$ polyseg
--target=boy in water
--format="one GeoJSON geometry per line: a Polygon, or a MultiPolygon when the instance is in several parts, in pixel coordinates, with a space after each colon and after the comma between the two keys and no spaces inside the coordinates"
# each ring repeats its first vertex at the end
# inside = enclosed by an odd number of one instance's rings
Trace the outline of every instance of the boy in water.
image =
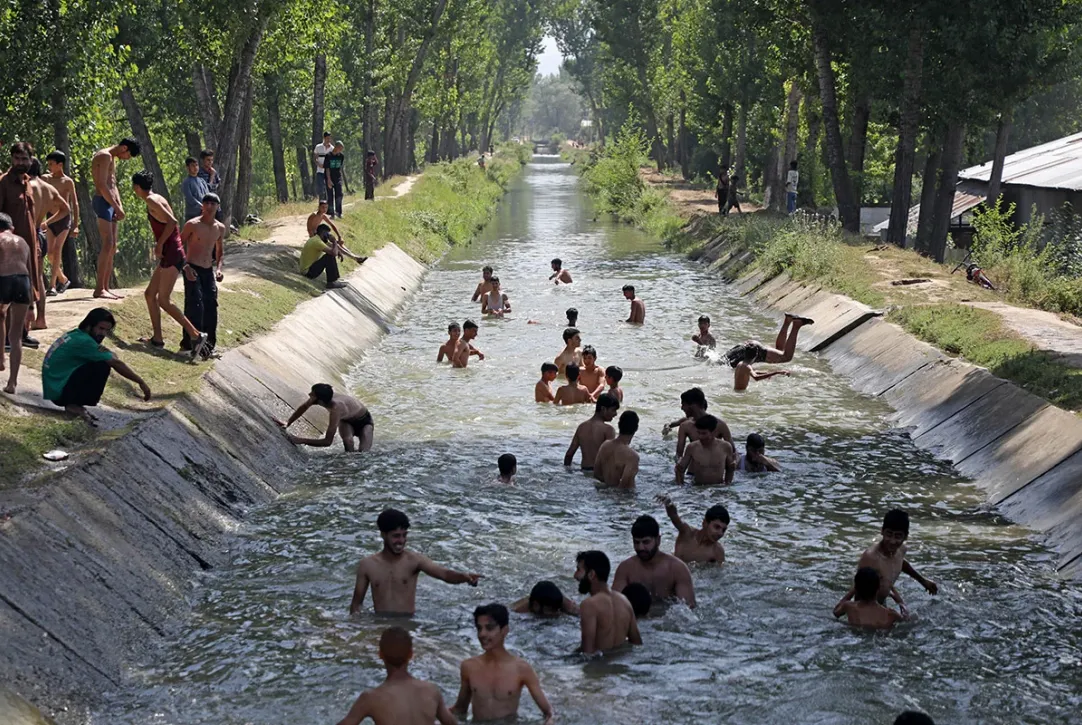
{"type": "Polygon", "coordinates": [[[562,261],[558,258],[551,260],[551,266],[553,273],[549,278],[549,280],[553,280],[556,285],[561,283],[568,284],[572,283],[572,279],[568,270],[562,268],[562,261]]]}
{"type": "Polygon", "coordinates": [[[461,326],[457,323],[451,323],[448,327],[448,331],[449,339],[439,349],[437,359],[437,363],[441,362],[446,358],[449,362],[453,360],[461,335],[461,326]]]}
{"type": "Polygon", "coordinates": [[[698,320],[698,332],[692,335],[691,340],[704,348],[714,348],[716,345],[716,340],[710,332],[711,321],[709,316],[703,314],[698,320]]]}
{"type": "Polygon", "coordinates": [[[591,398],[596,400],[597,396],[603,392],[605,384],[605,379],[604,371],[596,365],[597,355],[595,347],[588,345],[582,348],[582,364],[580,368],[579,380],[590,392],[591,398]]]}
{"type": "Polygon", "coordinates": [[[746,443],[746,452],[738,456],[736,461],[735,470],[747,472],[780,472],[780,467],[777,461],[765,455],[765,442],[761,434],[753,433],[748,436],[746,443]]]}
{"type": "Polygon", "coordinates": [[[579,616],[579,606],[563,594],[559,588],[551,581],[543,580],[534,585],[528,597],[523,598],[512,604],[511,611],[524,614],[528,613],[543,618],[553,618],[565,614],[579,616]]]}
{"type": "Polygon", "coordinates": [[[499,482],[505,484],[514,485],[514,477],[517,472],[517,458],[512,454],[507,453],[502,455],[498,458],[499,482]]]}
{"type": "MultiPolygon", "coordinates": [[[[696,439],[695,422],[701,417],[707,414],[708,402],[701,388],[694,387],[681,394],[681,409],[686,417],[664,426],[662,430],[663,436],[668,434],[673,427],[677,427],[678,435],[676,450],[677,461],[683,456],[687,441],[696,439]]],[[[722,419],[718,418],[718,426],[715,432],[718,437],[724,440],[735,449],[730,429],[722,419]]],[[[736,459],[734,454],[729,465],[735,467],[736,459]]]]}
{"type": "Polygon", "coordinates": [[[554,404],[559,405],[576,405],[591,402],[592,398],[587,388],[578,382],[579,374],[579,367],[574,363],[569,363],[566,367],[565,372],[567,379],[567,384],[558,388],[554,397],[554,404]]]}
{"type": "Polygon", "coordinates": [[[888,608],[877,601],[877,593],[881,584],[881,579],[877,570],[871,567],[860,567],[856,573],[852,590],[835,606],[833,613],[835,617],[846,616],[850,625],[866,629],[890,629],[899,621],[904,619],[903,615],[888,608]]]}
{"type": "Polygon", "coordinates": [[[594,462],[594,478],[605,486],[628,489],[634,488],[639,467],[639,455],[629,446],[639,426],[639,416],[633,411],[628,410],[621,414],[618,424],[618,437],[601,444],[594,462]]]}
{"type": "Polygon", "coordinates": [[[608,366],[605,370],[605,381],[609,388],[606,392],[614,396],[622,405],[624,396],[623,389],[618,386],[623,376],[623,371],[619,366],[608,366]]]}
{"type": "Polygon", "coordinates": [[[745,391],[751,381],[765,380],[778,375],[790,376],[790,371],[775,371],[760,373],[754,370],[753,364],[760,363],[778,364],[791,361],[794,356],[799,332],[802,327],[813,325],[814,320],[785,312],[783,323],[776,339],[774,348],[769,348],[756,341],[749,341],[731,348],[725,355],[727,362],[734,370],[734,391],[745,391]]]}
{"type": "Polygon", "coordinates": [[[604,393],[597,399],[595,414],[588,420],[579,425],[576,430],[564,458],[564,466],[571,467],[576,450],[582,447],[581,470],[592,472],[597,451],[604,442],[614,439],[617,433],[609,423],[614,419],[619,408],[619,402],[611,395],[604,393]]]}
{"type": "Polygon", "coordinates": [[[653,599],[649,591],[645,585],[636,582],[626,585],[621,592],[631,605],[634,614],[637,620],[649,615],[653,599]]]}
{"type": "Polygon", "coordinates": [[[581,335],[579,330],[573,327],[566,328],[562,335],[565,345],[564,349],[555,357],[554,362],[557,366],[560,374],[564,374],[566,366],[571,363],[581,366],[582,362],[581,339],[581,335]]]}
{"type": "Polygon", "coordinates": [[[456,347],[452,361],[453,367],[458,368],[467,368],[469,356],[477,356],[480,361],[485,359],[483,354],[473,346],[471,341],[476,338],[478,331],[478,326],[472,320],[466,320],[463,325],[463,335],[456,347]]]}
{"type": "Polygon", "coordinates": [[[567,319],[568,323],[568,327],[577,327],[578,311],[576,308],[569,308],[566,312],[567,319]]]}
{"type": "Polygon", "coordinates": [[[413,655],[411,635],[404,629],[396,626],[386,629],[380,638],[379,655],[387,670],[387,677],[381,685],[360,695],[345,717],[337,725],[359,725],[367,718],[371,718],[376,725],[429,725],[437,720],[442,725],[457,725],[458,721],[444,703],[441,693],[436,685],[413,678],[408,671],[408,665],[413,655]]]}
{"type": "Polygon", "coordinates": [[[674,555],[688,564],[695,562],[716,563],[725,563],[725,551],[719,540],[725,535],[730,522],[730,517],[726,508],[720,504],[710,507],[705,513],[701,529],[695,529],[680,518],[676,506],[668,496],[660,495],[655,499],[665,507],[666,512],[678,533],[674,548],[674,555]]]}
{"type": "Polygon", "coordinates": [[[624,298],[630,301],[630,310],[629,317],[626,322],[632,324],[643,324],[645,319],[645,305],[643,301],[636,297],[635,287],[629,284],[622,287],[624,298]]]}
{"type": "Polygon", "coordinates": [[[476,302],[482,298],[482,296],[491,291],[491,281],[493,274],[493,267],[485,265],[482,271],[482,281],[478,284],[472,297],[470,302],[476,302]]]}
{"type": "Polygon", "coordinates": [[[273,420],[284,431],[313,406],[323,407],[328,413],[328,426],[323,438],[305,438],[286,433],[287,440],[296,445],[306,445],[314,447],[329,447],[332,443],[336,433],[340,435],[346,452],[366,452],[370,450],[373,442],[374,426],[372,415],[365,405],[352,396],[335,392],[331,385],[324,383],[312,385],[308,399],[297,408],[287,421],[273,420]]]}
{"type": "Polygon", "coordinates": [[[698,418],[695,422],[696,439],[687,446],[675,469],[676,484],[683,485],[685,472],[689,472],[695,477],[696,484],[707,485],[732,482],[733,469],[729,464],[733,456],[733,448],[727,441],[717,439],[716,432],[719,422],[714,416],[707,414],[698,418]]]}
{"type": "Polygon", "coordinates": [[[549,403],[554,402],[554,395],[551,388],[551,384],[557,377],[559,369],[554,363],[542,363],[541,370],[541,379],[535,384],[535,402],[544,403],[549,403]]]}
{"type": "Polygon", "coordinates": [[[512,311],[508,296],[502,292],[499,277],[493,276],[490,282],[491,287],[490,291],[482,296],[482,313],[501,317],[512,311]]]}
{"type": "Polygon", "coordinates": [[[479,642],[484,650],[482,655],[465,660],[460,666],[461,688],[452,712],[465,718],[472,703],[474,722],[517,718],[522,688],[526,688],[543,715],[545,725],[552,725],[554,718],[554,712],[545,695],[535,672],[528,662],[509,653],[504,646],[509,627],[509,612],[504,605],[495,603],[477,607],[473,614],[479,642]]]}
{"type": "Polygon", "coordinates": [[[580,651],[587,655],[614,649],[629,641],[633,645],[642,645],[642,640],[633,609],[627,599],[620,593],[611,590],[607,583],[611,566],[608,556],[599,551],[587,551],[577,554],[575,578],[579,581],[579,592],[590,596],[580,604],[581,628],[581,640],[580,651]]]}

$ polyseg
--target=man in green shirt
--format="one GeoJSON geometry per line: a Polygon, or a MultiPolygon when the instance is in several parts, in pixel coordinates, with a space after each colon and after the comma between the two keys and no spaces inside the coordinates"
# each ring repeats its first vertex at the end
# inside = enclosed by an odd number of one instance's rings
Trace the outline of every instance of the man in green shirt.
{"type": "Polygon", "coordinates": [[[320,224],[317,228],[315,234],[306,243],[302,249],[300,259],[300,272],[310,279],[315,279],[325,272],[327,280],[326,289],[346,288],[347,284],[339,280],[340,275],[337,262],[347,255],[362,265],[367,258],[355,255],[331,237],[331,227],[326,224],[320,224]]]}
{"type": "Polygon", "coordinates": [[[53,343],[46,354],[42,369],[43,391],[44,397],[74,415],[81,417],[92,426],[96,426],[97,418],[86,410],[87,406],[96,406],[100,400],[110,373],[114,371],[140,386],[144,402],[151,399],[151,391],[142,378],[101,344],[105,337],[115,326],[115,319],[110,311],[104,308],[96,308],[89,312],[77,329],[64,334],[53,343]]]}

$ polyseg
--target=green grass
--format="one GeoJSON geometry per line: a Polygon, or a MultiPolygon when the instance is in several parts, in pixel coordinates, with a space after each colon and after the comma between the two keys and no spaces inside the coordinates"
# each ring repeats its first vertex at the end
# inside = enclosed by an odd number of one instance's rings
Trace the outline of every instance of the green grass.
{"type": "Polygon", "coordinates": [[[87,442],[93,438],[94,432],[81,421],[70,420],[58,415],[31,413],[0,398],[0,447],[3,451],[0,461],[0,489],[17,484],[24,472],[40,466],[42,453],[55,448],[67,448],[87,442]]]}

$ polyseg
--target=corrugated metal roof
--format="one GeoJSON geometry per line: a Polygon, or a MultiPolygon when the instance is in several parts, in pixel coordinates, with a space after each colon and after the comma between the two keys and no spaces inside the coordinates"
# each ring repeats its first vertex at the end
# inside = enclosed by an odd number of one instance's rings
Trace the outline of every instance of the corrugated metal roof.
{"type": "MultiPolygon", "coordinates": [[[[1042,188],[1073,190],[1082,190],[1082,132],[1009,155],[1005,159],[1002,183],[1042,188]]],[[[963,170],[959,174],[959,179],[988,182],[993,162],[989,162],[963,170]]]]}
{"type": "MultiPolygon", "coordinates": [[[[971,194],[960,190],[956,190],[953,201],[951,216],[952,220],[985,201],[985,196],[971,194]]],[[[915,235],[919,219],[920,204],[918,204],[910,208],[907,225],[907,235],[915,235]]],[[[880,234],[889,229],[889,219],[873,227],[873,233],[880,234]]]]}

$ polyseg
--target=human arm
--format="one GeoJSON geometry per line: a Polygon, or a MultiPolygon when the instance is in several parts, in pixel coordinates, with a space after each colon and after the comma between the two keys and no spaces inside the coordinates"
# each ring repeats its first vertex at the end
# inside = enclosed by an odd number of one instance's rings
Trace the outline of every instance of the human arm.
{"type": "Polygon", "coordinates": [[[753,463],[760,464],[765,468],[767,472],[780,472],[780,467],[777,461],[767,456],[756,453],[748,453],[747,458],[753,463]]]}
{"type": "Polygon", "coordinates": [[[748,371],[751,379],[756,381],[765,380],[779,375],[788,377],[791,376],[791,372],[786,370],[779,370],[763,373],[755,371],[752,367],[748,366],[748,371]]]}
{"type": "Polygon", "coordinates": [[[669,434],[673,428],[678,428],[687,418],[685,417],[673,422],[665,424],[662,429],[662,435],[665,436],[669,434]]]}
{"type": "Polygon", "coordinates": [[[511,304],[507,295],[505,293],[502,297],[504,309],[504,312],[511,312],[511,304]]]}
{"type": "Polygon", "coordinates": [[[635,485],[635,481],[639,468],[639,461],[636,455],[634,460],[626,465],[622,470],[619,485],[620,488],[633,488],[635,485]]]}
{"type": "Polygon", "coordinates": [[[345,717],[336,725],[359,725],[367,718],[372,716],[372,711],[369,705],[367,693],[362,693],[357,699],[345,717]]]}
{"type": "Polygon", "coordinates": [[[471,302],[477,302],[480,297],[482,293],[482,289],[484,285],[484,282],[478,284],[471,298],[471,302]]]}
{"type": "Polygon", "coordinates": [[[350,615],[358,614],[363,604],[369,585],[369,580],[362,561],[357,569],[354,593],[352,597],[349,609],[350,615]]]}
{"type": "Polygon", "coordinates": [[[687,443],[687,432],[683,425],[683,420],[677,427],[678,436],[676,450],[676,454],[678,459],[683,457],[687,443]]]}
{"type": "Polygon", "coordinates": [[[151,391],[149,387],[141,377],[125,363],[118,358],[114,356],[109,362],[111,368],[123,377],[137,384],[140,388],[142,392],[144,401],[149,401],[151,398],[151,391]]]}
{"type": "Polygon", "coordinates": [[[852,591],[843,597],[835,606],[833,610],[833,617],[839,618],[846,615],[850,604],[850,600],[852,596],[852,591]]]}
{"type": "Polygon", "coordinates": [[[696,606],[696,602],[693,583],[691,573],[689,567],[683,562],[675,558],[670,560],[677,569],[675,580],[675,591],[676,597],[684,601],[693,610],[696,606]]]}
{"type": "Polygon", "coordinates": [[[459,720],[447,707],[441,695],[437,693],[438,700],[437,709],[437,719],[441,725],[458,725],[459,720]]]}
{"type": "Polygon", "coordinates": [[[934,596],[938,593],[938,585],[933,581],[925,578],[917,572],[907,560],[903,560],[902,572],[914,579],[923,586],[928,593],[934,596]]]}
{"type": "Polygon", "coordinates": [[[295,410],[285,423],[277,419],[274,419],[276,423],[283,429],[287,428],[304,414],[310,408],[315,404],[315,398],[310,395],[307,400],[295,409],[295,410]]]}
{"type": "Polygon", "coordinates": [[[446,568],[435,563],[426,557],[418,555],[418,566],[419,570],[432,577],[451,584],[460,584],[465,583],[475,587],[482,576],[478,574],[460,572],[446,568]]]}
{"type": "Polygon", "coordinates": [[[564,457],[564,465],[568,467],[572,466],[574,456],[580,447],[579,438],[579,431],[576,429],[564,457]]]}
{"type": "Polygon", "coordinates": [[[72,212],[70,206],[60,193],[49,187],[55,197],[54,201],[57,202],[56,211],[42,222],[47,226],[52,224],[67,216],[72,212]]]}
{"type": "Polygon", "coordinates": [[[561,607],[561,612],[574,616],[579,616],[580,612],[579,605],[565,595],[561,607]]]}
{"type": "Polygon", "coordinates": [[[544,717],[544,721],[545,725],[551,725],[554,718],[554,711],[547,699],[542,689],[536,673],[530,665],[523,660],[521,666],[523,669],[523,683],[529,692],[532,698],[544,717]]]}
{"type": "Polygon", "coordinates": [[[472,689],[470,685],[468,667],[466,661],[460,664],[460,688],[459,693],[455,702],[451,709],[452,714],[463,717],[467,716],[472,695],[472,689]]]}
{"type": "Polygon", "coordinates": [[[736,463],[735,449],[732,445],[725,441],[721,442],[727,449],[727,455],[725,463],[725,482],[727,485],[732,483],[735,475],[736,463]]]}
{"type": "Polygon", "coordinates": [[[624,588],[629,584],[628,580],[626,562],[624,562],[618,565],[613,577],[611,588],[614,592],[622,592],[624,588]]]}
{"type": "Polygon", "coordinates": [[[78,234],[80,222],[80,208],[76,188],[73,180],[65,176],[66,180],[62,184],[64,191],[65,198],[70,200],[69,205],[71,206],[73,223],[71,234],[74,236],[78,234]]]}
{"type": "Polygon", "coordinates": [[[582,610],[581,623],[581,650],[583,654],[590,655],[594,654],[598,651],[597,644],[598,615],[595,607],[587,607],[582,610]]]}
{"type": "Polygon", "coordinates": [[[688,446],[683,455],[677,463],[675,467],[675,481],[677,485],[683,485],[686,472],[692,459],[692,447],[688,446]]]}
{"type": "Polygon", "coordinates": [[[486,356],[471,344],[469,344],[469,356],[477,356],[479,360],[484,360],[486,356]]]}
{"type": "Polygon", "coordinates": [[[165,223],[161,233],[155,241],[155,257],[161,259],[163,252],[164,242],[177,230],[177,221],[170,208],[161,199],[152,197],[147,198],[148,209],[155,220],[165,223]]]}
{"type": "Polygon", "coordinates": [[[890,597],[898,604],[900,613],[903,618],[908,618],[908,609],[900,593],[895,587],[891,587],[889,594],[890,597]]]}
{"type": "Polygon", "coordinates": [[[224,260],[224,243],[225,225],[220,225],[217,238],[215,244],[215,253],[217,261],[216,266],[216,281],[221,282],[224,276],[222,271],[224,260]]]}
{"type": "Polygon", "coordinates": [[[663,505],[670,520],[679,533],[684,533],[690,528],[680,517],[678,513],[677,506],[672,501],[670,497],[665,495],[659,495],[654,499],[663,505]]]}
{"type": "Polygon", "coordinates": [[[553,401],[555,405],[565,405],[566,403],[563,393],[565,387],[561,386],[556,390],[553,401]]]}
{"type": "Polygon", "coordinates": [[[628,638],[629,643],[633,645],[642,645],[642,640],[640,631],[638,625],[638,618],[633,615],[629,623],[628,638]]]}
{"type": "Polygon", "coordinates": [[[305,438],[288,434],[287,437],[292,443],[300,445],[306,445],[314,447],[329,447],[332,443],[337,433],[341,414],[337,408],[332,408],[329,412],[327,430],[322,438],[305,438]]]}

